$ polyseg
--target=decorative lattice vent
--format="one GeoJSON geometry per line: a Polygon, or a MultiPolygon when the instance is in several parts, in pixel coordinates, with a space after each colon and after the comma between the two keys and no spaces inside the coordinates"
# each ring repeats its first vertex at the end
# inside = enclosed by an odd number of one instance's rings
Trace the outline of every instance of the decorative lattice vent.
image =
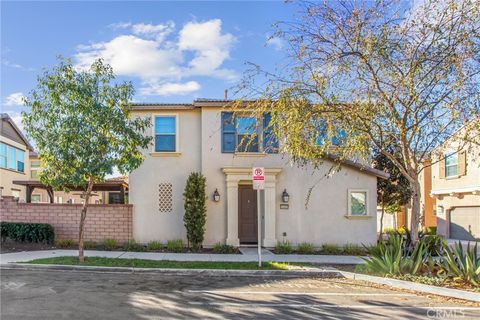
{"type": "Polygon", "coordinates": [[[173,212],[173,191],[172,184],[170,183],[160,183],[159,186],[159,211],[163,213],[173,212]]]}

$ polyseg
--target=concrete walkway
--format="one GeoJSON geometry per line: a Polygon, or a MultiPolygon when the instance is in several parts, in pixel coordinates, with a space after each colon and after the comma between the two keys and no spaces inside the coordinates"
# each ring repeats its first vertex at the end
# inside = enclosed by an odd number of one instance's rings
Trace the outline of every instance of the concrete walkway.
{"type": "MultiPolygon", "coordinates": [[[[144,252],[105,251],[104,251],[86,250],[85,256],[90,257],[131,258],[157,260],[188,261],[208,261],[231,262],[246,262],[257,261],[257,254],[252,252],[245,254],[205,254],[183,253],[166,253],[144,252]]],[[[262,261],[291,262],[305,262],[325,264],[360,264],[364,262],[360,257],[354,256],[315,255],[299,255],[295,254],[283,255],[278,255],[271,252],[265,253],[262,257],[262,261]]],[[[26,262],[34,259],[65,256],[78,256],[78,250],[43,250],[41,251],[29,251],[0,254],[0,264],[26,262]]]]}

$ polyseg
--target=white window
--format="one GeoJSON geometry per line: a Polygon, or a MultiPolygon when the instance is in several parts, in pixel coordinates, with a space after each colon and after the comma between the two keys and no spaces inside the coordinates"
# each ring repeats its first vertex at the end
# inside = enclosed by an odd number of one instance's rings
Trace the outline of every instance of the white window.
{"type": "Polygon", "coordinates": [[[178,143],[177,130],[177,115],[158,115],[154,117],[154,152],[178,152],[177,147],[178,143]]]}
{"type": "Polygon", "coordinates": [[[458,154],[456,153],[452,153],[454,154],[445,155],[445,177],[454,177],[458,175],[458,154]]]}
{"type": "Polygon", "coordinates": [[[364,216],[368,215],[368,191],[366,190],[349,190],[348,195],[348,215],[353,216],[364,216]]]}
{"type": "Polygon", "coordinates": [[[31,197],[31,202],[33,203],[37,203],[41,202],[41,195],[39,194],[33,194],[31,197]]]}
{"type": "Polygon", "coordinates": [[[63,203],[63,200],[61,196],[56,196],[55,202],[60,204],[63,203]]]}

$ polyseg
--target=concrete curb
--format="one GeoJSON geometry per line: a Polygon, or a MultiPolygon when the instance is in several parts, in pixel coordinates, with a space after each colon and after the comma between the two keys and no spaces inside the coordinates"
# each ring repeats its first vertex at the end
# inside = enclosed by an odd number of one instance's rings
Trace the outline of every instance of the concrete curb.
{"type": "Polygon", "coordinates": [[[480,302],[480,293],[448,288],[439,287],[430,285],[395,279],[367,275],[355,273],[344,271],[339,271],[343,277],[350,279],[357,280],[361,280],[379,284],[387,285],[394,288],[404,289],[411,290],[423,293],[427,293],[442,296],[477,302],[480,302]]]}
{"type": "Polygon", "coordinates": [[[1,270],[9,269],[18,270],[46,270],[69,271],[109,272],[116,273],[153,273],[175,275],[186,275],[190,274],[197,275],[199,274],[211,276],[274,276],[307,277],[334,278],[343,277],[340,271],[332,269],[289,270],[246,270],[224,269],[201,269],[147,268],[113,267],[84,266],[62,265],[42,265],[14,263],[0,265],[1,270]]]}

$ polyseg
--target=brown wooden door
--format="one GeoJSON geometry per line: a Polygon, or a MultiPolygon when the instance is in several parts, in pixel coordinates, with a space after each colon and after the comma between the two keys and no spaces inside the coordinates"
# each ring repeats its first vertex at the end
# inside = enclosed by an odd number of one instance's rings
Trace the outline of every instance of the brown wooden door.
{"type": "Polygon", "coordinates": [[[238,225],[239,239],[241,243],[257,243],[257,194],[250,184],[245,186],[239,186],[239,211],[238,209],[239,217],[238,215],[239,220],[238,225]]]}

